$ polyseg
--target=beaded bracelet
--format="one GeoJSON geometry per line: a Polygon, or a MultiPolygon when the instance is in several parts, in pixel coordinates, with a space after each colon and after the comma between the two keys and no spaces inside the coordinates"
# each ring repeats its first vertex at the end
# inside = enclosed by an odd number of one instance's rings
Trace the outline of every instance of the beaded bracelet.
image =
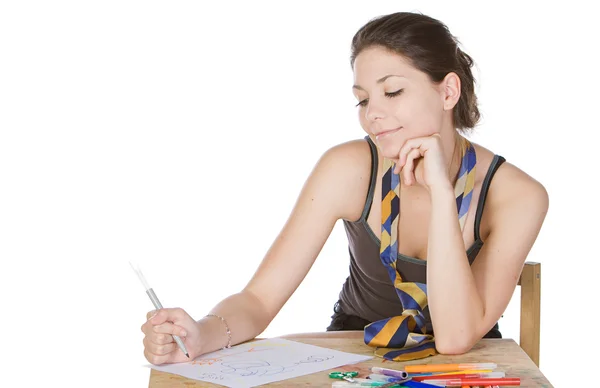
{"type": "Polygon", "coordinates": [[[222,317],[218,315],[214,314],[207,314],[206,317],[214,317],[218,318],[224,323],[228,337],[228,342],[226,346],[221,349],[226,349],[231,348],[231,341],[232,337],[231,336],[231,332],[227,323],[225,319],[222,317]]]}

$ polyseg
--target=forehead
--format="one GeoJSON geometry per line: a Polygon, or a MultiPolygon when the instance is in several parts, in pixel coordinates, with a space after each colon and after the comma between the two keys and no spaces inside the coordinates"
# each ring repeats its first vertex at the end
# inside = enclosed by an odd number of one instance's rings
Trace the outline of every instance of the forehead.
{"type": "MultiPolygon", "coordinates": [[[[377,80],[388,75],[399,75],[407,78],[421,81],[425,80],[425,74],[419,71],[411,65],[408,59],[401,55],[381,47],[370,47],[359,53],[355,60],[353,68],[355,84],[365,88],[375,84],[377,80]]],[[[391,79],[399,79],[397,76],[391,79]]]]}

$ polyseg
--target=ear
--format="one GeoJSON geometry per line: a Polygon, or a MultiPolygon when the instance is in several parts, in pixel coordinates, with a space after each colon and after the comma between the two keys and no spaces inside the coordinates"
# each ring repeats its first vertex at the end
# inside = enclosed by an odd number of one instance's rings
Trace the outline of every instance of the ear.
{"type": "Polygon", "coordinates": [[[458,102],[461,94],[461,84],[460,79],[456,73],[450,71],[441,82],[439,86],[444,110],[449,110],[453,109],[458,102]]]}

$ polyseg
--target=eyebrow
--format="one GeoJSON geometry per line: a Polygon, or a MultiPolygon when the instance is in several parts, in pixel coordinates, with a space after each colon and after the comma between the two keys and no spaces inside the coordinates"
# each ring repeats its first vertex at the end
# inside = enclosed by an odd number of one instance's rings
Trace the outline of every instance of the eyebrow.
{"type": "MultiPolygon", "coordinates": [[[[405,76],[399,75],[389,74],[377,80],[377,84],[381,84],[382,83],[386,80],[391,77],[399,77],[406,78],[405,76]]],[[[354,89],[363,90],[364,92],[364,89],[358,85],[353,85],[352,88],[354,89]]]]}

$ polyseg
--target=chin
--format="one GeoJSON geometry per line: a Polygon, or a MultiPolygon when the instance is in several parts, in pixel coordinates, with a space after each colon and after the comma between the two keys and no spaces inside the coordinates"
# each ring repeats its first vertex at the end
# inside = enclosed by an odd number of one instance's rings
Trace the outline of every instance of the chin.
{"type": "Polygon", "coordinates": [[[380,151],[380,154],[385,158],[392,159],[396,159],[398,156],[400,149],[400,145],[395,143],[397,143],[397,142],[386,140],[380,142],[376,142],[380,151]]]}

